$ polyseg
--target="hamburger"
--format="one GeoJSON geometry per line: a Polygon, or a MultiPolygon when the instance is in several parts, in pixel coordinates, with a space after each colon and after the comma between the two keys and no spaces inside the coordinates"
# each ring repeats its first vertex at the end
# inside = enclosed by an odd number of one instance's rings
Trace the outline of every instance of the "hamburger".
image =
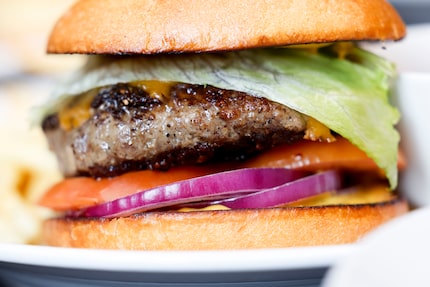
{"type": "Polygon", "coordinates": [[[49,38],[47,52],[55,54],[88,54],[88,62],[54,91],[52,97],[40,112],[40,122],[51,149],[56,154],[64,179],[47,191],[39,203],[58,212],[57,216],[44,222],[42,235],[45,245],[91,248],[156,250],[180,250],[268,248],[352,243],[383,222],[407,212],[408,207],[397,191],[398,173],[406,163],[399,149],[400,136],[395,127],[399,117],[398,110],[390,103],[389,90],[396,73],[394,64],[361,49],[357,43],[362,40],[379,41],[400,40],[405,34],[405,25],[395,10],[385,1],[241,1],[106,1],[80,0],[58,20],[49,38]]]}

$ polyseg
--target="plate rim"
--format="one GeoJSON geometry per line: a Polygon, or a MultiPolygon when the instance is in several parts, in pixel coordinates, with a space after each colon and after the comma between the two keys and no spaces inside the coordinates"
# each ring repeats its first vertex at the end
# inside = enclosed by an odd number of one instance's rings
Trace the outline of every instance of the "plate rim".
{"type": "Polygon", "coordinates": [[[96,271],[143,272],[177,272],[181,273],[186,272],[194,273],[199,272],[242,272],[323,268],[328,268],[344,257],[351,253],[355,248],[355,244],[308,247],[277,248],[265,249],[207,251],[139,251],[84,249],[8,243],[0,243],[0,262],[7,263],[59,268],[80,269],[96,271]]]}

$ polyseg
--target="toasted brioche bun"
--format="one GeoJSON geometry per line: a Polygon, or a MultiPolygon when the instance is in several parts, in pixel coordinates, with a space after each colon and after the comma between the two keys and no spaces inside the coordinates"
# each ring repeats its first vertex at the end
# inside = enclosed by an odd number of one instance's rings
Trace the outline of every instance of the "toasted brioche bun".
{"type": "Polygon", "coordinates": [[[381,224],[395,217],[405,213],[408,209],[406,202],[398,198],[391,200],[379,203],[355,205],[341,205],[310,207],[297,207],[262,209],[205,211],[191,212],[150,212],[127,217],[110,219],[98,218],[81,218],[77,219],[65,218],[50,219],[43,224],[43,239],[46,244],[54,246],[107,249],[156,250],[209,250],[292,247],[354,243],[364,235],[381,224]]]}
{"type": "Polygon", "coordinates": [[[148,54],[166,52],[216,51],[297,44],[356,40],[397,40],[405,36],[405,25],[393,7],[384,0],[340,0],[330,1],[308,0],[278,0],[232,1],[228,0],[212,1],[183,1],[175,0],[157,1],[141,0],[115,1],[82,0],[75,4],[56,24],[51,34],[48,44],[49,53],[115,54],[148,54]],[[130,14],[134,17],[124,17],[130,14]]]}

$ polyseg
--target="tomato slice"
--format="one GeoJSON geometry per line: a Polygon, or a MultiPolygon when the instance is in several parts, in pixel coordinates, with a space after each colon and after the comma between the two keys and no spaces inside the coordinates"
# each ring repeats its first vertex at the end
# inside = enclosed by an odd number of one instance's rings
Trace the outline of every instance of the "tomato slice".
{"type": "Polygon", "coordinates": [[[168,172],[147,170],[131,172],[116,177],[95,179],[88,177],[81,177],[67,178],[59,182],[50,188],[39,200],[40,205],[59,211],[74,210],[106,202],[138,192],[143,190],[178,181],[222,171],[221,166],[195,166],[193,167],[180,167],[171,169],[168,172]]]}
{"type": "MultiPolygon", "coordinates": [[[[189,166],[173,168],[168,171],[154,171],[146,170],[127,173],[113,178],[96,179],[85,177],[66,178],[48,190],[39,201],[40,205],[59,211],[74,210],[109,201],[157,186],[225,170],[249,167],[282,167],[307,170],[311,171],[334,168],[357,170],[367,170],[381,172],[375,163],[363,152],[345,139],[338,137],[336,141],[329,143],[316,142],[304,140],[294,144],[277,147],[243,163],[234,163],[215,165],[189,166]]],[[[404,167],[405,161],[403,156],[399,153],[399,168],[404,167]]]]}
{"type": "MultiPolygon", "coordinates": [[[[315,171],[315,170],[336,168],[354,170],[377,170],[379,169],[375,162],[370,158],[361,150],[347,140],[341,137],[337,137],[335,142],[324,142],[308,141],[304,140],[294,144],[276,147],[250,160],[245,164],[249,167],[282,167],[296,169],[315,171]]],[[[401,166],[404,166],[404,156],[399,156],[401,166]]]]}

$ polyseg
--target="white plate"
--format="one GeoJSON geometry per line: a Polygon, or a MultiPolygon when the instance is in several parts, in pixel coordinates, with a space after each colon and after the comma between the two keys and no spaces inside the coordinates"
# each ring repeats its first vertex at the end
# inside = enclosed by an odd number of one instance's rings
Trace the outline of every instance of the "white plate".
{"type": "Polygon", "coordinates": [[[223,251],[177,251],[169,252],[155,251],[151,252],[141,251],[98,250],[62,248],[39,246],[4,244],[0,244],[0,276],[8,286],[105,286],[186,286],[193,284],[208,286],[317,286],[320,282],[328,267],[351,252],[355,247],[348,245],[301,248],[223,251]]]}
{"type": "Polygon", "coordinates": [[[308,268],[317,268],[329,266],[340,257],[350,252],[352,245],[340,245],[336,246],[276,249],[229,250],[223,251],[134,251],[112,250],[102,250],[25,245],[15,244],[0,244],[0,260],[8,262],[53,267],[100,270],[107,271],[181,272],[217,272],[240,271],[273,270],[308,268]]]}

